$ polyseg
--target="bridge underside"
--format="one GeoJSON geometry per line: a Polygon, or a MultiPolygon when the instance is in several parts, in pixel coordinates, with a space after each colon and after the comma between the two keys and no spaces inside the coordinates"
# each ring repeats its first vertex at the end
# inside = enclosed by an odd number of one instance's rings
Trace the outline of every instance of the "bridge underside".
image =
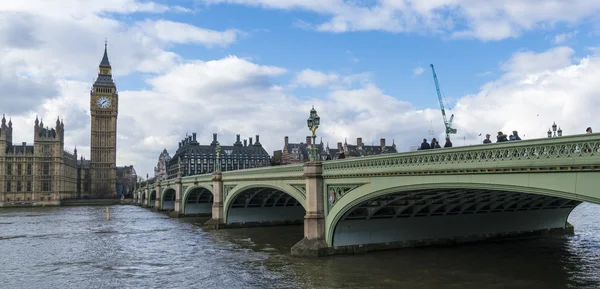
{"type": "Polygon", "coordinates": [[[439,244],[474,241],[492,238],[530,233],[548,232],[548,230],[559,229],[562,233],[567,226],[567,219],[570,213],[581,202],[554,197],[532,194],[487,190],[453,189],[441,190],[429,190],[392,193],[363,202],[346,212],[335,227],[332,242],[333,247],[373,244],[385,245],[391,247],[401,247],[432,244],[439,244]]]}
{"type": "Polygon", "coordinates": [[[153,191],[150,193],[148,205],[149,208],[153,208],[155,205],[156,196],[156,192],[154,191],[153,191]]]}
{"type": "Polygon", "coordinates": [[[266,223],[279,224],[302,222],[305,214],[305,210],[301,204],[294,198],[288,194],[279,190],[270,188],[253,188],[244,191],[237,195],[231,204],[227,212],[227,224],[262,224],[266,223]]]}
{"type": "Polygon", "coordinates": [[[176,194],[175,190],[171,189],[164,191],[164,195],[162,205],[162,210],[173,210],[174,208],[176,196],[176,194]]]}
{"type": "Polygon", "coordinates": [[[212,193],[208,190],[203,188],[196,188],[191,191],[188,195],[185,201],[185,205],[184,212],[185,215],[210,215],[212,212],[213,197],[212,193]]]}

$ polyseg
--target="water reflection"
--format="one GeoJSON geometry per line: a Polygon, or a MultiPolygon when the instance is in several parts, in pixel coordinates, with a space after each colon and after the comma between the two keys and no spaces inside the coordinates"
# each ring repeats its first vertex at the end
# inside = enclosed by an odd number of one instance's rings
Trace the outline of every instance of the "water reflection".
{"type": "Polygon", "coordinates": [[[600,215],[600,206],[584,204],[574,210],[569,220],[576,227],[576,235],[572,237],[528,240],[448,247],[404,249],[349,256],[340,256],[316,259],[290,257],[289,248],[302,238],[302,226],[296,226],[205,231],[194,223],[203,223],[205,219],[191,219],[177,220],[133,206],[111,206],[111,220],[107,221],[104,207],[45,208],[0,210],[0,254],[3,266],[0,281],[3,288],[163,288],[352,288],[600,288],[600,225],[596,216],[600,215]]]}

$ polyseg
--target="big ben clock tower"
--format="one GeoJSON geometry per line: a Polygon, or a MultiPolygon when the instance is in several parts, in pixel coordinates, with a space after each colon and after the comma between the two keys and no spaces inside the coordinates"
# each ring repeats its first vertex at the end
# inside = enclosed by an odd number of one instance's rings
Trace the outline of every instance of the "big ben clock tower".
{"type": "Polygon", "coordinates": [[[90,164],[91,184],[91,193],[94,197],[101,198],[111,197],[115,195],[117,179],[116,176],[116,148],[117,126],[118,104],[118,96],[117,89],[113,81],[111,67],[107,53],[107,44],[105,41],[105,48],[103,57],[99,66],[98,76],[94,84],[90,93],[91,137],[91,160],[90,164]]]}

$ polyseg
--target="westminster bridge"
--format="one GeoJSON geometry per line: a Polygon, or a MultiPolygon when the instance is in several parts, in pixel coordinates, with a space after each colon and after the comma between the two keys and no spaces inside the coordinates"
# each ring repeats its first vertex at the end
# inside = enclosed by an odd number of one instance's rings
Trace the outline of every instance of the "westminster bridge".
{"type": "Polygon", "coordinates": [[[297,223],[304,223],[304,238],[292,247],[292,255],[322,255],[434,244],[457,243],[525,235],[539,235],[573,232],[573,227],[566,221],[570,213],[580,202],[600,203],[600,133],[539,139],[411,152],[290,165],[241,170],[174,178],[153,183],[145,183],[133,194],[139,205],[170,211],[170,216],[203,215],[212,216],[205,226],[219,228],[297,223]]]}

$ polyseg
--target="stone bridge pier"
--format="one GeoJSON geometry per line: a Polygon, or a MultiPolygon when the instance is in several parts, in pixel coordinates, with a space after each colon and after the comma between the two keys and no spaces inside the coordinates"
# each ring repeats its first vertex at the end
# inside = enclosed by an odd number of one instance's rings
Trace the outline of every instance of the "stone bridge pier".
{"type": "Polygon", "coordinates": [[[317,256],[324,255],[328,246],[326,242],[324,202],[323,181],[323,167],[322,162],[307,162],[304,166],[304,173],[306,185],[306,213],[304,219],[304,237],[301,241],[294,245],[291,249],[293,255],[317,256]]]}
{"type": "Polygon", "coordinates": [[[223,177],[221,172],[217,172],[212,174],[213,197],[212,212],[212,218],[205,223],[206,227],[214,229],[219,229],[225,227],[224,210],[223,203],[224,199],[223,190],[223,177]]]}

